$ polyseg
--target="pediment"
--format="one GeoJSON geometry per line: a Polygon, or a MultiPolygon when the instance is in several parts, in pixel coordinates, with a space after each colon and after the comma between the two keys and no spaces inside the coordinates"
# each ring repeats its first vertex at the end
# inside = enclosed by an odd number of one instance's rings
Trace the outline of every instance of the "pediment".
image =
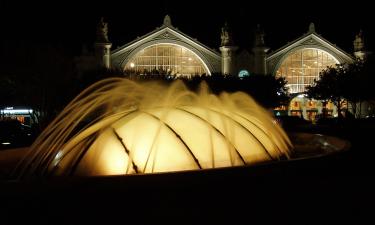
{"type": "Polygon", "coordinates": [[[183,33],[176,28],[167,26],[162,26],[147,34],[143,36],[138,38],[131,42],[116,49],[111,53],[112,65],[119,68],[126,62],[135,54],[140,50],[152,45],[157,44],[163,43],[180,45],[187,48],[192,51],[202,59],[206,63],[209,68],[209,70],[215,72],[220,70],[221,56],[219,53],[196,40],[183,33]]]}
{"type": "Polygon", "coordinates": [[[280,59],[284,55],[296,49],[305,48],[318,48],[326,51],[335,56],[341,62],[350,62],[353,60],[352,56],[341,49],[335,45],[331,43],[319,35],[315,33],[309,33],[299,38],[294,41],[287,44],[275,51],[270,53],[267,58],[267,61],[271,62],[280,59]]]}
{"type": "Polygon", "coordinates": [[[164,39],[177,40],[181,40],[181,39],[172,33],[167,30],[164,31],[164,32],[159,35],[153,38],[156,39],[164,39]]]}
{"type": "Polygon", "coordinates": [[[188,45],[206,52],[214,57],[220,57],[220,54],[214,50],[204,45],[196,40],[197,39],[192,38],[185,34],[179,31],[175,28],[167,27],[161,27],[141,37],[139,37],[133,41],[116,49],[112,51],[112,56],[123,54],[128,51],[149,42],[158,41],[168,42],[169,41],[173,42],[174,41],[182,42],[188,44],[188,45]]]}
{"type": "Polygon", "coordinates": [[[301,43],[299,44],[302,45],[319,45],[323,43],[320,43],[315,39],[313,37],[309,37],[309,38],[301,43]]]}

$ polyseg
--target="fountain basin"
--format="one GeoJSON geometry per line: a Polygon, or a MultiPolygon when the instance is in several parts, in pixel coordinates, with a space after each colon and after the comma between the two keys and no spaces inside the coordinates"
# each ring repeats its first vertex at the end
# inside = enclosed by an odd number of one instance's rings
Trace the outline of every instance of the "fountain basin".
{"type": "Polygon", "coordinates": [[[295,159],[299,158],[318,157],[327,155],[343,151],[349,150],[352,144],[348,141],[340,138],[327,135],[307,133],[288,133],[288,135],[293,144],[294,148],[291,158],[295,159]]]}

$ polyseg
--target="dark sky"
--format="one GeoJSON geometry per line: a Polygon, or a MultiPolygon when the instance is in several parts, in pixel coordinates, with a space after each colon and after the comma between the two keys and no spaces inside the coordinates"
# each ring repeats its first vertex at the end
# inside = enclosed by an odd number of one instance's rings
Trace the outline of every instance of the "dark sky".
{"type": "Polygon", "coordinates": [[[67,48],[77,50],[84,43],[91,45],[95,37],[95,27],[101,15],[109,22],[109,37],[115,47],[126,43],[151,31],[162,24],[164,15],[168,13],[172,19],[172,24],[185,33],[213,48],[218,48],[220,40],[220,28],[227,20],[232,27],[235,40],[239,45],[247,48],[252,45],[252,33],[257,23],[261,24],[265,30],[267,43],[274,50],[293,40],[306,32],[311,21],[315,23],[317,32],[330,41],[347,51],[351,52],[354,36],[360,29],[364,30],[368,46],[372,49],[374,37],[371,21],[375,10],[372,10],[368,3],[357,1],[350,3],[342,1],[333,3],[328,1],[303,1],[295,2],[283,1],[279,4],[272,1],[264,0],[259,3],[243,0],[229,0],[224,4],[214,1],[195,0],[183,1],[147,1],[103,0],[101,4],[97,1],[43,1],[39,2],[31,1],[0,0],[0,13],[2,28],[0,40],[4,43],[23,42],[40,44],[60,44],[67,48]]]}

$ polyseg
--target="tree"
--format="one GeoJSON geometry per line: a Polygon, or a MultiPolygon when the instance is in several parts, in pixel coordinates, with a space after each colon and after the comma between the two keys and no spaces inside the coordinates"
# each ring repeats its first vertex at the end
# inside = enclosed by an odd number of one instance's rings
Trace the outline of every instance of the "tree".
{"type": "Polygon", "coordinates": [[[278,106],[288,103],[289,97],[287,91],[285,78],[276,78],[270,75],[252,75],[248,77],[240,78],[236,76],[223,75],[219,73],[217,74],[213,74],[210,76],[197,76],[190,79],[186,81],[187,85],[191,87],[193,90],[197,88],[200,82],[205,81],[211,89],[213,93],[218,94],[224,91],[228,92],[232,92],[241,91],[246,93],[250,95],[259,103],[264,107],[272,109],[278,106]]]}
{"type": "Polygon", "coordinates": [[[307,92],[308,97],[324,101],[331,101],[337,108],[339,118],[342,117],[341,110],[342,112],[342,108],[345,92],[345,79],[346,69],[344,65],[337,64],[339,65],[328,67],[321,72],[320,71],[319,79],[314,81],[314,85],[307,87],[307,92]]]}
{"type": "Polygon", "coordinates": [[[341,115],[342,105],[345,99],[351,107],[355,116],[361,115],[361,105],[364,101],[369,102],[374,101],[375,97],[374,88],[374,82],[375,84],[373,57],[369,57],[366,61],[356,60],[355,63],[339,65],[328,67],[320,73],[319,80],[315,80],[314,85],[308,87],[307,93],[309,97],[324,101],[331,100],[337,108],[340,117],[341,115]]]}
{"type": "Polygon", "coordinates": [[[243,91],[251,95],[261,103],[264,107],[269,108],[274,108],[282,105],[286,105],[289,101],[289,95],[286,86],[287,82],[284,77],[279,77],[277,78],[271,75],[251,75],[253,76],[246,77],[240,81],[243,86],[243,91]]]}
{"type": "Polygon", "coordinates": [[[359,60],[351,64],[348,64],[345,68],[345,72],[342,78],[342,88],[343,96],[351,106],[354,115],[360,115],[361,105],[362,101],[366,99],[367,91],[365,87],[368,80],[365,75],[364,77],[363,70],[364,62],[359,60]]]}
{"type": "Polygon", "coordinates": [[[374,73],[375,73],[374,68],[374,58],[370,56],[366,61],[362,61],[358,60],[354,63],[348,66],[347,70],[345,83],[346,91],[344,97],[348,99],[352,106],[353,110],[356,115],[362,115],[361,109],[363,108],[361,106],[363,102],[370,102],[375,100],[374,85],[375,80],[374,73]]]}

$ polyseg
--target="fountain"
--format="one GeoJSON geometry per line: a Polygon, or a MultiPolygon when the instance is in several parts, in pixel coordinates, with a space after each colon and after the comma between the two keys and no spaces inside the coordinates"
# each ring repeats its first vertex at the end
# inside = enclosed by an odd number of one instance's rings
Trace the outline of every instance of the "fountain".
{"type": "Polygon", "coordinates": [[[44,131],[33,144],[29,152],[15,170],[19,178],[46,176],[101,176],[169,172],[251,165],[271,160],[277,160],[289,157],[292,145],[284,131],[273,119],[270,112],[261,107],[249,96],[242,92],[230,93],[222,93],[218,96],[210,93],[206,84],[202,83],[197,93],[187,90],[182,81],[176,80],[169,87],[156,82],[141,84],[122,78],[108,78],[97,83],[86,89],[69,104],[44,131]]]}

